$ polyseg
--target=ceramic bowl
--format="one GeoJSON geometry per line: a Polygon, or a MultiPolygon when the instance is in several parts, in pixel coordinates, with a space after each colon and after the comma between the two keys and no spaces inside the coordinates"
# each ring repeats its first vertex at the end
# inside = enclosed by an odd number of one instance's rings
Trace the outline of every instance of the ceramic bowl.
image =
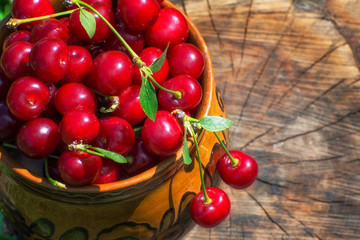
{"type": "MultiPolygon", "coordinates": [[[[74,239],[78,240],[93,239],[103,240],[118,239],[177,239],[191,228],[192,222],[188,208],[190,201],[201,188],[199,170],[194,158],[195,152],[194,144],[190,144],[190,154],[194,160],[192,164],[187,166],[183,164],[181,149],[173,156],[163,161],[156,166],[136,176],[113,183],[63,189],[52,186],[42,174],[33,167],[34,160],[24,160],[15,153],[10,153],[1,148],[0,163],[0,206],[3,213],[20,233],[28,239],[74,239]]],[[[187,18],[190,31],[188,42],[195,44],[201,51],[205,58],[205,69],[200,81],[203,87],[203,98],[197,113],[197,119],[209,115],[226,116],[225,108],[223,100],[215,85],[212,65],[208,49],[200,33],[191,20],[187,18]]],[[[216,163],[224,153],[213,133],[202,130],[198,134],[202,164],[207,186],[215,186],[219,179],[216,173],[216,163]]],[[[4,26],[6,19],[0,25],[0,44],[10,31],[4,26]]],[[[224,143],[228,145],[228,132],[224,131],[220,136],[224,143]]],[[[62,6],[62,1],[52,0],[53,4],[58,11],[62,6]]],[[[176,8],[172,3],[165,1],[163,6],[176,8]]]]}

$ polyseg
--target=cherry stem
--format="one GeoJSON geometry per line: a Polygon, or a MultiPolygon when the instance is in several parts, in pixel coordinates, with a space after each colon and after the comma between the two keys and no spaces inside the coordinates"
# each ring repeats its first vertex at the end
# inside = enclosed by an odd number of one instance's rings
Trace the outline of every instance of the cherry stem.
{"type": "Polygon", "coordinates": [[[232,166],[237,166],[239,162],[240,161],[236,158],[233,158],[229,152],[227,148],[221,140],[218,134],[216,133],[218,132],[214,132],[215,135],[218,140],[218,141],[228,156],[230,158],[232,166]]]}
{"type": "Polygon", "coordinates": [[[88,148],[92,147],[90,145],[82,144],[70,144],[68,147],[70,151],[81,151],[85,152],[101,157],[105,157],[105,155],[101,153],[88,149],[88,148]]]}
{"type": "Polygon", "coordinates": [[[48,169],[48,159],[46,156],[45,161],[45,174],[50,183],[54,186],[66,189],[66,185],[58,181],[57,181],[50,177],[50,175],[48,169]]]}
{"type": "Polygon", "coordinates": [[[101,107],[100,112],[105,113],[109,113],[113,112],[118,108],[120,104],[119,97],[117,96],[110,96],[102,93],[102,92],[92,89],[91,89],[93,92],[111,101],[112,104],[108,109],[104,107],[101,107]]]}
{"type": "Polygon", "coordinates": [[[188,127],[186,128],[189,129],[192,136],[193,137],[197,153],[197,159],[199,166],[200,175],[201,181],[201,185],[204,197],[204,204],[210,204],[212,201],[208,195],[206,191],[206,189],[203,175],[201,159],[200,158],[200,152],[197,140],[196,135],[189,121],[184,121],[184,125],[188,127]]]}
{"type": "Polygon", "coordinates": [[[174,95],[175,98],[180,99],[182,98],[182,92],[180,91],[176,91],[165,88],[158,83],[157,82],[150,74],[149,76],[148,76],[152,83],[156,85],[158,88],[162,90],[170,93],[174,95]]]}
{"type": "Polygon", "coordinates": [[[10,18],[6,24],[6,26],[12,29],[15,29],[21,24],[27,23],[35,21],[42,20],[50,18],[57,17],[70,14],[76,10],[77,10],[77,8],[75,9],[69,10],[48,15],[31,18],[20,19],[10,18]]]}
{"type": "Polygon", "coordinates": [[[136,132],[143,130],[142,129],[142,127],[138,127],[133,129],[135,133],[136,132]]]}
{"type": "Polygon", "coordinates": [[[118,108],[120,103],[119,98],[118,96],[109,96],[108,98],[112,103],[112,105],[108,108],[102,107],[100,108],[100,112],[105,113],[109,113],[113,112],[118,108]]]}

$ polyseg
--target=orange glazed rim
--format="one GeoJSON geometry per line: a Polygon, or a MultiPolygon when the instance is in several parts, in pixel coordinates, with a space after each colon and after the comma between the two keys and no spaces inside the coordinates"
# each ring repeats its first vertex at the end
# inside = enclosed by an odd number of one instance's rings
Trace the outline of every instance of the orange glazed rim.
{"type": "MultiPolygon", "coordinates": [[[[154,167],[135,176],[112,183],[100,184],[94,184],[85,186],[75,187],[69,186],[65,189],[60,188],[52,185],[46,178],[32,172],[25,168],[16,161],[10,157],[2,147],[0,147],[0,167],[7,169],[10,174],[13,175],[22,180],[29,181],[40,187],[58,191],[82,193],[101,193],[126,188],[149,180],[158,175],[164,175],[175,164],[182,164],[182,148],[180,148],[176,155],[165,159],[155,166],[154,167]]],[[[188,41],[198,47],[203,54],[205,62],[205,66],[203,74],[199,81],[201,82],[203,89],[203,97],[198,109],[196,116],[199,119],[209,114],[211,102],[214,90],[214,79],[212,63],[208,49],[204,40],[199,31],[192,21],[183,13],[188,23],[189,29],[189,36],[188,41]]],[[[8,17],[0,23],[0,39],[3,40],[9,31],[5,30],[5,24],[8,18],[8,17]]],[[[167,7],[174,8],[180,11],[177,7],[168,1],[166,0],[163,3],[163,7],[167,7]]],[[[51,2],[58,8],[60,1],[52,0],[51,2]]]]}

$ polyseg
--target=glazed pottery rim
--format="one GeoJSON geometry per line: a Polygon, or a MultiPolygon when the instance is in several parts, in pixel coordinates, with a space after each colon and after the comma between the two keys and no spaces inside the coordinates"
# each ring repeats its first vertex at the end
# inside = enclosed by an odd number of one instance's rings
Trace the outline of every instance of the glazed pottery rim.
{"type": "MultiPolygon", "coordinates": [[[[80,187],[66,186],[68,188],[64,189],[52,185],[45,176],[43,177],[26,169],[15,160],[10,157],[2,147],[0,147],[0,168],[4,167],[10,171],[10,174],[14,174],[23,179],[36,184],[37,186],[63,192],[92,193],[99,193],[122,189],[144,182],[151,179],[157,175],[162,174],[171,168],[175,164],[180,161],[182,162],[182,149],[181,147],[175,155],[163,160],[157,165],[135,176],[112,183],[100,184],[94,184],[80,187]]],[[[197,111],[196,118],[200,118],[209,115],[211,103],[213,96],[214,80],[213,69],[209,51],[205,42],[199,31],[192,21],[183,13],[188,23],[189,29],[189,38],[190,42],[197,46],[203,54],[205,62],[205,67],[201,78],[203,89],[203,98],[197,111]]],[[[163,3],[163,7],[167,7],[174,8],[180,11],[177,7],[168,1],[166,0],[163,3]]],[[[1,21],[0,29],[4,28],[5,21],[1,21]]],[[[189,144],[189,148],[194,147],[189,144]]]]}

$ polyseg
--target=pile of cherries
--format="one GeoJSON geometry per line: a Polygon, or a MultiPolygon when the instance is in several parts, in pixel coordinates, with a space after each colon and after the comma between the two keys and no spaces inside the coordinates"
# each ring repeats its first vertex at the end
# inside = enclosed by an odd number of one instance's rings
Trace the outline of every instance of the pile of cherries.
{"type": "MultiPolygon", "coordinates": [[[[76,5],[68,6],[67,15],[57,15],[49,0],[13,0],[11,12],[13,18],[18,19],[18,30],[8,35],[3,44],[3,52],[1,56],[0,89],[0,141],[9,147],[12,143],[25,156],[36,159],[47,158],[50,163],[45,172],[49,171],[52,178],[71,186],[108,183],[138,174],[156,165],[163,159],[176,153],[183,145],[184,129],[172,112],[178,108],[193,117],[202,98],[202,87],[198,81],[204,69],[204,58],[199,49],[187,41],[189,29],[186,19],[177,9],[162,7],[162,0],[118,0],[114,7],[112,0],[83,0],[102,15],[117,31],[132,49],[127,48],[98,15],[87,9],[95,17],[96,29],[91,37],[82,24],[80,10],[76,5]],[[154,121],[147,117],[140,103],[139,95],[143,78],[137,62],[140,58],[148,67],[157,59],[167,50],[166,58],[159,71],[155,72],[152,76],[161,88],[155,86],[159,107],[154,121]],[[127,163],[118,163],[102,156],[95,148],[104,149],[122,155],[127,159],[127,163]],[[27,21],[32,18],[47,15],[58,16],[35,21],[27,21]],[[129,49],[137,54],[139,59],[134,59],[129,49]],[[175,96],[171,91],[178,91],[182,97],[175,96]],[[78,146],[89,146],[79,150],[78,146]],[[115,101],[116,106],[110,110],[115,101]]],[[[207,188],[207,193],[211,203],[204,201],[203,191],[192,200],[190,210],[194,220],[201,226],[210,227],[217,225],[228,215],[230,208],[230,201],[224,192],[217,188],[207,188]]],[[[225,154],[219,162],[219,172],[225,182],[237,188],[248,187],[257,177],[257,164],[252,158],[239,151],[233,150],[231,154],[234,158],[225,154]]]]}

